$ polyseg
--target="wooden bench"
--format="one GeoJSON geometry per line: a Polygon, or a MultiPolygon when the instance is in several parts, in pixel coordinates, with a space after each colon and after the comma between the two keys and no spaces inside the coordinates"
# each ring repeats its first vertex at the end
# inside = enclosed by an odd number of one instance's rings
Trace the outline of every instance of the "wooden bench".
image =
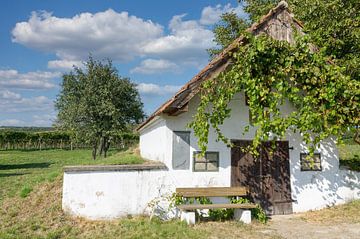
{"type": "MultiPolygon", "coordinates": [[[[189,204],[179,205],[178,207],[181,211],[181,220],[185,221],[189,224],[195,224],[195,211],[203,209],[229,209],[227,208],[235,209],[234,215],[235,219],[239,220],[245,223],[251,223],[251,213],[250,209],[257,207],[252,203],[239,204],[223,203],[221,204],[189,204]]],[[[176,194],[183,197],[187,198],[210,197],[228,197],[233,196],[240,197],[247,196],[249,190],[245,187],[201,187],[197,188],[176,188],[176,194]]]]}

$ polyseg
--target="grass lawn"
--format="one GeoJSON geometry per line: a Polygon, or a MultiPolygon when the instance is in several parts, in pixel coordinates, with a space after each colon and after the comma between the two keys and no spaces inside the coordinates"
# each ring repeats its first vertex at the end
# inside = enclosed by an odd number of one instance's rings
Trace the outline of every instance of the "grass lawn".
{"type": "MultiPolygon", "coordinates": [[[[166,222],[155,219],[151,220],[146,217],[129,218],[110,221],[90,221],[79,218],[74,218],[63,213],[61,209],[62,187],[62,167],[66,165],[101,164],[131,164],[145,162],[141,158],[131,151],[120,152],[112,151],[107,159],[92,160],[90,150],[76,150],[72,151],[62,150],[45,150],[43,151],[0,151],[0,238],[141,238],[259,238],[263,239],[272,238],[281,238],[278,233],[269,226],[257,223],[246,225],[233,221],[200,223],[190,227],[178,220],[166,222]]],[[[360,223],[360,200],[348,204],[328,209],[304,214],[301,218],[310,223],[344,223],[360,223]]],[[[353,159],[355,155],[360,154],[360,145],[340,146],[340,158],[344,161],[353,159]]]]}
{"type": "Polygon", "coordinates": [[[142,159],[131,151],[118,152],[114,151],[109,151],[109,157],[105,159],[100,158],[95,161],[91,159],[91,150],[44,150],[42,151],[0,151],[0,203],[4,198],[17,196],[26,197],[33,189],[33,187],[40,183],[48,181],[52,181],[60,175],[61,175],[63,166],[68,165],[99,164],[132,164],[145,162],[142,159]]]}
{"type": "Polygon", "coordinates": [[[109,221],[91,221],[72,217],[64,213],[61,208],[62,179],[60,175],[52,181],[43,183],[35,187],[33,191],[25,198],[17,197],[5,199],[0,210],[0,238],[46,238],[50,239],[67,238],[140,238],[215,238],[246,238],[261,239],[280,238],[275,231],[267,230],[268,226],[254,222],[252,225],[245,225],[234,221],[222,222],[200,223],[192,227],[178,220],[164,222],[156,218],[151,220],[147,217],[138,217],[121,219],[109,221]],[[265,235],[261,230],[266,230],[265,235]]]}

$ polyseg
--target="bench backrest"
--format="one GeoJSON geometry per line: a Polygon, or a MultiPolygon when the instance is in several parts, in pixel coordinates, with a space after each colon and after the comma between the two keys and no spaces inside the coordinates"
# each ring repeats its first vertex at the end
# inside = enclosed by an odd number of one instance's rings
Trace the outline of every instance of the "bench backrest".
{"type": "Polygon", "coordinates": [[[246,196],[248,192],[248,188],[246,187],[198,187],[196,188],[178,188],[176,189],[176,193],[184,197],[218,197],[237,196],[246,196]]]}

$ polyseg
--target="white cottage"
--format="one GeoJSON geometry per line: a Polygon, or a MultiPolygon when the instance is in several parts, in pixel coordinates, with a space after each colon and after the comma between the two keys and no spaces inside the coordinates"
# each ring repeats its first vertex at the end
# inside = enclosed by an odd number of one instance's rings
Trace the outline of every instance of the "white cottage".
{"type": "MultiPolygon", "coordinates": [[[[222,71],[224,71],[229,63],[229,53],[237,50],[244,37],[240,37],[182,88],[168,101],[157,110],[139,127],[141,156],[148,159],[163,162],[168,168],[174,179],[175,187],[226,186],[245,186],[249,187],[253,199],[258,202],[271,214],[283,214],[316,209],[341,202],[354,196],[350,193],[348,197],[340,194],[343,179],[339,174],[339,165],[338,154],[335,143],[332,139],[322,142],[315,155],[315,167],[311,168],[306,161],[307,148],[300,135],[289,132],[284,141],[279,141],[273,156],[269,153],[270,142],[263,142],[260,159],[256,160],[248,153],[243,153],[236,147],[231,149],[221,142],[217,142],[215,133],[210,133],[208,149],[205,159],[199,159],[195,157],[199,150],[196,137],[191,129],[187,128],[197,110],[199,103],[199,87],[202,82],[213,78],[222,71]]],[[[294,37],[293,28],[301,32],[302,26],[300,22],[294,19],[285,2],[281,2],[277,7],[272,10],[257,23],[247,30],[255,35],[267,34],[276,39],[292,42],[294,37]]],[[[243,146],[251,143],[254,133],[254,127],[243,136],[242,129],[249,124],[249,110],[243,93],[239,93],[230,102],[231,116],[222,126],[222,132],[236,145],[243,146]]],[[[282,108],[282,112],[286,114],[296,109],[288,102],[282,108]]]]}
{"type": "MultiPolygon", "coordinates": [[[[339,204],[360,197],[360,173],[339,169],[338,153],[335,142],[331,139],[322,142],[315,155],[315,167],[309,168],[305,160],[307,149],[300,135],[289,132],[284,140],[278,142],[273,156],[268,153],[269,142],[263,142],[260,159],[256,160],[248,153],[244,153],[236,148],[230,148],[221,142],[216,142],[214,133],[210,132],[208,148],[205,159],[195,157],[199,150],[196,137],[187,126],[196,112],[199,104],[199,87],[202,82],[214,78],[229,65],[229,52],[236,51],[243,39],[240,37],[190,81],[173,97],[152,114],[139,128],[141,157],[161,163],[133,166],[84,166],[64,168],[63,197],[63,209],[71,214],[92,219],[108,219],[121,217],[130,214],[148,214],[155,208],[151,206],[160,201],[180,187],[212,187],[247,186],[250,190],[253,200],[260,203],[269,214],[283,214],[318,209],[331,205],[339,204]]],[[[301,32],[302,24],[294,19],[285,2],[281,2],[257,23],[247,30],[255,35],[267,34],[278,40],[293,41],[293,28],[301,32]]],[[[254,129],[243,135],[241,129],[249,123],[249,111],[244,94],[240,92],[232,100],[230,104],[232,115],[222,126],[222,132],[237,145],[245,145],[250,144],[254,134],[254,129]]],[[[296,109],[288,103],[282,106],[282,113],[288,113],[296,109]]]]}

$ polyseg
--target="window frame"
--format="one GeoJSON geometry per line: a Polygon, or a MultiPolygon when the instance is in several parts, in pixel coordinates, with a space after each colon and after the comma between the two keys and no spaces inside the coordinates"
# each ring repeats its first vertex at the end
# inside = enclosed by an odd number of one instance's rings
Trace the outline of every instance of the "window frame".
{"type": "Polygon", "coordinates": [[[319,167],[315,169],[307,168],[304,169],[303,167],[303,163],[302,163],[305,158],[306,160],[306,156],[310,155],[308,154],[310,153],[300,153],[300,169],[302,172],[315,171],[315,172],[318,171],[318,172],[322,171],[322,164],[321,157],[321,153],[314,153],[314,157],[318,157],[319,161],[320,162],[316,162],[314,163],[319,163],[319,167]]]}
{"type": "Polygon", "coordinates": [[[220,162],[220,153],[217,151],[206,151],[205,154],[205,162],[196,162],[196,155],[201,153],[201,151],[194,151],[193,154],[193,172],[219,172],[220,162]],[[212,154],[216,154],[217,158],[217,160],[215,161],[209,161],[207,158],[207,154],[210,154],[208,153],[212,154]],[[218,163],[217,164],[216,170],[208,170],[208,164],[214,162],[218,163]],[[196,163],[201,164],[205,164],[205,170],[196,170],[195,167],[196,163]]]}

